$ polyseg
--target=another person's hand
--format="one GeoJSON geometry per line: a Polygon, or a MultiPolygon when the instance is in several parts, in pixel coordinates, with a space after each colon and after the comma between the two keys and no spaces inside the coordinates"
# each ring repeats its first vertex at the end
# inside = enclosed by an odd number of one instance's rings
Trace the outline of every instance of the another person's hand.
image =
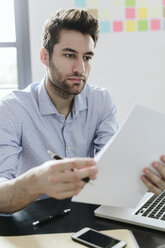
{"type": "Polygon", "coordinates": [[[160,194],[165,188],[165,155],[164,155],[160,158],[162,162],[159,162],[155,161],[152,163],[152,167],[158,172],[156,173],[152,170],[148,168],[144,168],[143,173],[144,171],[144,175],[141,176],[141,178],[145,185],[147,186],[148,190],[156,194],[160,194]]]}
{"type": "Polygon", "coordinates": [[[54,160],[49,161],[40,166],[33,169],[32,170],[35,175],[36,179],[34,187],[36,192],[40,194],[45,194],[51,197],[58,199],[62,199],[69,198],[79,193],[86,183],[81,179],[88,177],[92,180],[96,178],[97,171],[96,164],[95,160],[90,158],[76,158],[72,159],[65,159],[56,161],[54,160]]]}

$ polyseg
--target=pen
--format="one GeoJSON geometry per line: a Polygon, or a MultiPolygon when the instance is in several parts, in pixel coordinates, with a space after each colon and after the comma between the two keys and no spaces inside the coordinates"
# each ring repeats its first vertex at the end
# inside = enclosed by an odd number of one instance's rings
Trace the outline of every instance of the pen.
{"type": "MultiPolygon", "coordinates": [[[[56,159],[54,160],[58,160],[62,159],[60,156],[49,150],[47,151],[51,158],[56,159]]],[[[86,177],[81,180],[85,182],[88,183],[90,179],[88,178],[90,177],[86,177]]]]}
{"type": "Polygon", "coordinates": [[[70,209],[65,209],[59,212],[54,215],[49,216],[42,218],[39,220],[37,220],[32,223],[33,227],[38,227],[47,223],[50,221],[55,220],[64,215],[70,212],[72,210],[70,209]]]}

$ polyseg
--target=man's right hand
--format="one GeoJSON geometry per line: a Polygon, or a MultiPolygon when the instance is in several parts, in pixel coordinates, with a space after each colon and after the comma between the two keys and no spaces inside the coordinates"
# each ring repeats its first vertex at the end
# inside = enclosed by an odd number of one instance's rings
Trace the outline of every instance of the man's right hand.
{"type": "Polygon", "coordinates": [[[69,198],[79,193],[80,190],[84,187],[85,183],[82,179],[88,177],[95,180],[97,172],[96,163],[94,159],[88,158],[75,158],[73,159],[51,160],[39,166],[33,168],[16,178],[11,180],[6,180],[0,183],[0,212],[5,213],[12,213],[21,209],[22,209],[34,201],[43,194],[58,199],[62,199],[69,198]]]}
{"type": "Polygon", "coordinates": [[[95,180],[97,171],[96,164],[95,160],[90,158],[75,158],[73,159],[65,159],[56,161],[54,160],[49,161],[40,166],[33,169],[33,173],[35,173],[36,177],[33,187],[36,187],[35,191],[40,194],[45,194],[49,196],[54,198],[59,199],[69,198],[79,193],[86,183],[81,179],[88,177],[95,180]]]}

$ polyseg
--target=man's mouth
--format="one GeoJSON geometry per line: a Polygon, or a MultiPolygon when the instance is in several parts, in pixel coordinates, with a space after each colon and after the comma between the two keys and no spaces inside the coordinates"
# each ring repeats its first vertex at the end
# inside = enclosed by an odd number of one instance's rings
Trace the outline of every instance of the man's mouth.
{"type": "Polygon", "coordinates": [[[79,83],[79,84],[85,81],[85,79],[81,77],[69,77],[68,79],[73,82],[75,83],[79,83]]]}

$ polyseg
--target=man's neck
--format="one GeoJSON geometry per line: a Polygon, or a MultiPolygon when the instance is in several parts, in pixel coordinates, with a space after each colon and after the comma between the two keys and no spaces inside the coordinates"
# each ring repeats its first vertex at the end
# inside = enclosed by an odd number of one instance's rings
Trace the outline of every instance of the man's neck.
{"type": "Polygon", "coordinates": [[[50,98],[57,110],[59,114],[62,114],[67,118],[72,109],[74,98],[74,96],[72,95],[68,95],[64,93],[60,92],[57,91],[53,86],[47,78],[45,86],[48,94],[50,98]]]}

